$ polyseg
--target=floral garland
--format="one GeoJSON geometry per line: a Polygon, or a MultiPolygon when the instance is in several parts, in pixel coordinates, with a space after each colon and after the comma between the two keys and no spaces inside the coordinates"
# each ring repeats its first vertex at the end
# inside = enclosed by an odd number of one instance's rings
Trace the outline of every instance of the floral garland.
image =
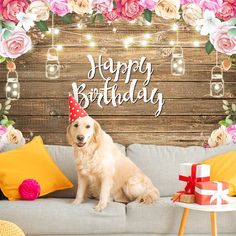
{"type": "Polygon", "coordinates": [[[65,23],[71,23],[71,13],[90,15],[94,21],[103,19],[108,22],[112,22],[123,19],[130,21],[143,17],[146,21],[151,22],[154,14],[166,20],[170,19],[183,20],[187,24],[199,28],[201,35],[209,35],[209,40],[206,44],[206,51],[208,54],[215,50],[230,57],[236,53],[236,0],[33,0],[29,1],[25,0],[2,0],[0,3],[0,63],[8,59],[14,59],[28,52],[32,46],[31,38],[26,33],[29,29],[35,25],[42,31],[48,31],[47,22],[51,13],[61,17],[65,23]]]}

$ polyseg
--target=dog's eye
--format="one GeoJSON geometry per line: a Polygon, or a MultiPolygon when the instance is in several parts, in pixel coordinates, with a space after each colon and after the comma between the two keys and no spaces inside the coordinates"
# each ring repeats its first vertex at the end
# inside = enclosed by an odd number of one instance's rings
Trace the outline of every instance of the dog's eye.
{"type": "Polygon", "coordinates": [[[78,124],[74,124],[74,127],[77,128],[78,126],[78,124]]]}
{"type": "Polygon", "coordinates": [[[90,128],[90,125],[87,125],[86,127],[87,129],[90,128]]]}

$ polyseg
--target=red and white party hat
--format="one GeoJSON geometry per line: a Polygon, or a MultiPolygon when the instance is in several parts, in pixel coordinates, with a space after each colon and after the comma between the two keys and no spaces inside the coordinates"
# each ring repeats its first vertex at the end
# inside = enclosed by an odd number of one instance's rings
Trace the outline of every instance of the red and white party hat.
{"type": "Polygon", "coordinates": [[[70,93],[68,99],[69,103],[69,113],[70,111],[69,118],[69,122],[73,122],[74,121],[78,118],[81,117],[81,118],[89,115],[86,112],[74,98],[70,93]]]}

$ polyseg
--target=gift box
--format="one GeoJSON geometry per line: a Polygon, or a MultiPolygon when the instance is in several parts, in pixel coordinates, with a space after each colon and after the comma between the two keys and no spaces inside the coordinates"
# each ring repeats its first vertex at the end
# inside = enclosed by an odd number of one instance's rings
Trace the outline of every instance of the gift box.
{"type": "Polygon", "coordinates": [[[195,199],[197,204],[204,205],[216,205],[227,204],[231,202],[231,200],[228,195],[229,191],[228,187],[228,183],[224,182],[210,181],[206,182],[197,182],[195,186],[195,199]]]}
{"type": "Polygon", "coordinates": [[[171,200],[174,202],[192,203],[196,202],[195,201],[195,195],[193,194],[187,194],[183,192],[177,192],[173,194],[171,200]]]}
{"type": "Polygon", "coordinates": [[[210,165],[203,164],[189,163],[181,163],[179,169],[179,180],[187,183],[184,183],[185,186],[183,186],[185,193],[189,193],[194,194],[195,190],[195,183],[198,182],[205,182],[210,181],[210,165]]]}

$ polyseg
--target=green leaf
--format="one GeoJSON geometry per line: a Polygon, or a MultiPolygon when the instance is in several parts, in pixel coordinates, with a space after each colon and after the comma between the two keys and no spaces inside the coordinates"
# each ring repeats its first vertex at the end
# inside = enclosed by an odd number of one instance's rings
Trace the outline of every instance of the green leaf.
{"type": "Polygon", "coordinates": [[[228,30],[227,35],[231,38],[236,37],[236,28],[235,28],[228,30]]]}
{"type": "Polygon", "coordinates": [[[96,20],[100,21],[98,22],[103,22],[104,20],[103,15],[101,14],[96,14],[96,20]]]}
{"type": "Polygon", "coordinates": [[[40,29],[40,31],[44,32],[49,30],[47,26],[47,23],[44,21],[37,21],[39,22],[35,22],[36,26],[40,29]]]}
{"type": "Polygon", "coordinates": [[[223,100],[223,104],[227,106],[229,105],[229,102],[227,100],[223,100]]]}
{"type": "Polygon", "coordinates": [[[232,104],[232,111],[235,112],[236,112],[236,105],[234,104],[232,104]]]}
{"type": "Polygon", "coordinates": [[[205,49],[208,55],[214,50],[214,47],[210,41],[210,39],[205,45],[205,49]]]}
{"type": "Polygon", "coordinates": [[[5,107],[5,110],[8,110],[6,111],[10,110],[11,106],[12,105],[8,105],[5,107]]]}
{"type": "Polygon", "coordinates": [[[2,63],[7,59],[5,57],[0,56],[0,63],[2,63]]]}
{"type": "Polygon", "coordinates": [[[219,124],[219,125],[223,126],[227,126],[227,122],[226,124],[225,120],[222,120],[218,122],[219,124]]]}
{"type": "Polygon", "coordinates": [[[65,15],[61,17],[61,18],[63,22],[63,23],[68,24],[72,23],[72,15],[73,14],[69,13],[65,15]]]}
{"type": "Polygon", "coordinates": [[[12,120],[9,120],[7,124],[6,125],[7,127],[12,125],[12,126],[16,123],[12,120]]]}
{"type": "Polygon", "coordinates": [[[9,113],[9,112],[5,110],[4,112],[3,110],[3,114],[8,115],[9,113]]]}
{"type": "Polygon", "coordinates": [[[236,18],[233,18],[228,21],[226,22],[230,25],[236,25],[236,18]]]}
{"type": "Polygon", "coordinates": [[[8,117],[5,115],[3,115],[3,118],[7,120],[8,120],[8,117]]]}
{"type": "Polygon", "coordinates": [[[7,119],[2,119],[0,123],[2,124],[0,125],[5,125],[9,122],[8,121],[7,119]]]}
{"type": "Polygon", "coordinates": [[[13,22],[7,21],[8,22],[3,22],[2,25],[3,27],[9,29],[10,30],[14,30],[15,28],[15,24],[13,22]]]}
{"type": "Polygon", "coordinates": [[[6,99],[5,106],[6,106],[10,104],[11,102],[12,101],[8,99],[7,101],[6,99]]]}
{"type": "Polygon", "coordinates": [[[225,121],[227,125],[228,126],[229,126],[233,124],[233,121],[230,119],[226,119],[225,121]]]}
{"type": "Polygon", "coordinates": [[[3,35],[4,40],[6,40],[10,39],[10,38],[12,34],[12,32],[10,30],[6,29],[5,28],[3,35]]]}
{"type": "Polygon", "coordinates": [[[227,111],[228,109],[229,111],[229,107],[225,105],[223,105],[223,109],[227,111]]]}
{"type": "Polygon", "coordinates": [[[152,21],[152,11],[148,10],[150,9],[145,9],[144,12],[144,16],[145,20],[151,23],[152,21]]]}
{"type": "Polygon", "coordinates": [[[229,115],[230,113],[230,111],[228,110],[224,112],[226,113],[224,114],[229,115]]]}

